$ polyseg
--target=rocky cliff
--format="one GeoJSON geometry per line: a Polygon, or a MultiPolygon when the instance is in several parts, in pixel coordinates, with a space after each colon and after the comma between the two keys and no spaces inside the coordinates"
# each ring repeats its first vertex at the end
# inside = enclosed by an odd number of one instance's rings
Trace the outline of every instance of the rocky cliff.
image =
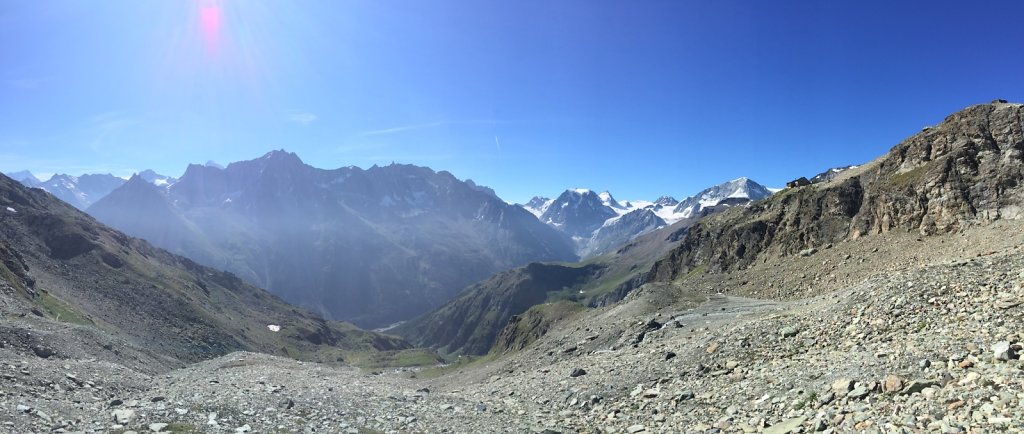
{"type": "Polygon", "coordinates": [[[653,282],[673,280],[699,268],[714,271],[744,268],[766,255],[789,255],[849,239],[895,230],[915,231],[925,235],[958,231],[970,225],[998,219],[1018,219],[1024,216],[1024,193],[1022,165],[1024,150],[1024,105],[997,100],[990,104],[972,106],[948,117],[938,126],[927,128],[896,146],[888,153],[871,163],[845,172],[831,181],[786,190],[748,208],[737,208],[697,224],[671,253],[654,265],[648,279],[653,282]]]}

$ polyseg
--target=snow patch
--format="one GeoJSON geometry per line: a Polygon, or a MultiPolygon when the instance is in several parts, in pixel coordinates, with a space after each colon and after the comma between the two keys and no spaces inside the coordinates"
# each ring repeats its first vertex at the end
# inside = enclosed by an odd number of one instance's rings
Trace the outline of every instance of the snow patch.
{"type": "Polygon", "coordinates": [[[270,324],[266,326],[270,331],[274,332],[278,332],[281,330],[281,326],[273,324],[270,324]]]}
{"type": "Polygon", "coordinates": [[[13,213],[17,213],[16,209],[13,209],[15,208],[7,206],[6,209],[7,211],[13,213]]]}

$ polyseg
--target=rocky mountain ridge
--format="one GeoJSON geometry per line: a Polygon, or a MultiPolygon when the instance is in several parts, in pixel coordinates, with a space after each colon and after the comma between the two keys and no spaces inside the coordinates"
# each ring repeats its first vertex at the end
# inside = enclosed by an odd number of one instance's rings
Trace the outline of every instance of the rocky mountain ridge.
{"type": "Polygon", "coordinates": [[[223,169],[212,166],[190,165],[183,176],[165,188],[156,188],[140,179],[132,180],[89,208],[89,212],[104,222],[209,266],[227,270],[292,302],[332,318],[350,320],[364,327],[382,327],[417,315],[450,300],[461,288],[498,272],[534,261],[576,260],[568,237],[539,222],[524,209],[501,202],[492,190],[425,167],[394,165],[364,169],[353,167],[325,170],[308,166],[295,154],[276,150],[257,159],[232,163],[223,169]]]}
{"type": "Polygon", "coordinates": [[[747,178],[743,177],[710,187],[680,202],[670,196],[663,196],[652,202],[643,200],[618,202],[608,190],[598,193],[584,188],[568,189],[554,200],[538,196],[521,206],[536,216],[543,222],[572,237],[576,244],[576,253],[585,258],[602,254],[625,244],[639,236],[685,219],[700,216],[705,209],[718,206],[737,206],[764,199],[772,194],[771,190],[747,178]]]}
{"type": "Polygon", "coordinates": [[[165,369],[243,349],[333,363],[350,352],[407,349],[408,344],[395,337],[362,331],[349,324],[330,322],[291,306],[263,290],[246,284],[231,274],[207,268],[109,228],[41,190],[27,188],[4,176],[0,176],[0,309],[5,349],[58,358],[81,357],[80,351],[113,361],[120,351],[135,356],[144,369],[165,369]],[[84,342],[97,342],[94,347],[66,342],[74,334],[84,342]]]}
{"type": "MultiPolygon", "coordinates": [[[[42,189],[52,194],[61,200],[81,210],[85,209],[125,183],[125,179],[109,174],[85,174],[78,176],[73,176],[65,174],[54,174],[44,182],[27,170],[6,174],[11,178],[28,187],[42,189]]],[[[149,182],[159,186],[165,186],[174,182],[174,178],[158,174],[151,170],[145,170],[139,174],[149,182]]]]}
{"type": "Polygon", "coordinates": [[[809,249],[820,249],[830,244],[894,230],[909,230],[925,235],[953,232],[978,222],[1023,218],[1024,188],[1020,187],[1024,174],[1022,160],[1024,152],[1024,105],[998,102],[973,106],[948,117],[938,126],[926,129],[896,146],[886,155],[873,162],[845,172],[831,181],[786,190],[762,202],[726,213],[694,226],[678,247],[655,265],[650,277],[652,281],[671,281],[695,270],[723,271],[743,268],[767,255],[793,255],[809,249]]]}

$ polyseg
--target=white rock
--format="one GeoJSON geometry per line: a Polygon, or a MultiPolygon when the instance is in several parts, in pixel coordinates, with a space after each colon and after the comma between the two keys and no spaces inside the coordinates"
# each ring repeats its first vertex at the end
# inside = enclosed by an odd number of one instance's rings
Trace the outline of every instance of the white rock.
{"type": "Polygon", "coordinates": [[[126,424],[131,422],[136,416],[134,411],[129,409],[117,409],[112,412],[112,417],[114,421],[119,424],[126,424]]]}

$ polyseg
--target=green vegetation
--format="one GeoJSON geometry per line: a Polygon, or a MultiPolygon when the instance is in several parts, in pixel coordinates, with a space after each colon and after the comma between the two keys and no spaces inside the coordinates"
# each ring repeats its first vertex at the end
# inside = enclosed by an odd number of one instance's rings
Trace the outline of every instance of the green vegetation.
{"type": "Polygon", "coordinates": [[[195,433],[200,431],[194,426],[189,424],[178,422],[173,422],[168,424],[168,426],[164,428],[163,432],[186,434],[195,433]]]}
{"type": "Polygon", "coordinates": [[[0,263],[0,278],[4,278],[2,279],[5,280],[24,296],[28,297],[29,294],[28,289],[23,286],[20,281],[15,274],[8,269],[1,261],[0,263]]]}
{"type": "Polygon", "coordinates": [[[94,322],[80,313],[69,305],[47,293],[41,293],[36,300],[37,304],[51,316],[59,321],[82,325],[94,325],[94,322]]]}
{"type": "Polygon", "coordinates": [[[402,367],[434,366],[444,362],[444,361],[437,353],[429,349],[416,348],[404,350],[375,352],[352,353],[348,355],[347,361],[353,365],[365,369],[397,368],[402,367]]]}
{"type": "Polygon", "coordinates": [[[448,362],[447,364],[424,368],[419,371],[415,374],[415,378],[430,379],[440,377],[470,367],[488,363],[495,360],[500,356],[494,351],[484,356],[458,356],[448,362]]]}

